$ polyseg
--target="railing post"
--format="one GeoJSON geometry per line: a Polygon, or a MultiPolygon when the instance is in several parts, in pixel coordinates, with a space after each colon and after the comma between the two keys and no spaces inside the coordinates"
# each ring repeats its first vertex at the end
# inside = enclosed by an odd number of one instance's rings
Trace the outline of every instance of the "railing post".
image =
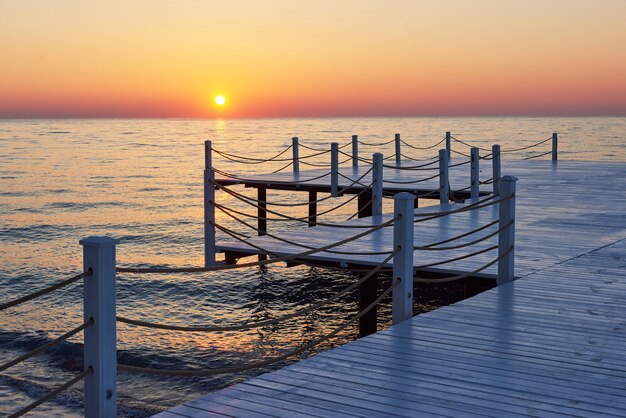
{"type": "Polygon", "coordinates": [[[205,143],[205,158],[204,181],[204,257],[205,267],[215,265],[216,261],[216,251],[215,242],[216,238],[215,229],[215,209],[214,205],[215,199],[215,174],[212,165],[212,143],[208,139],[205,143]]]}
{"type": "Polygon", "coordinates": [[[493,194],[495,195],[499,194],[499,183],[501,176],[501,160],[500,145],[494,144],[492,147],[492,167],[493,189],[493,194]]]}
{"type": "Polygon", "coordinates": [[[392,293],[392,323],[394,325],[412,317],[413,313],[413,260],[414,230],[413,217],[415,196],[410,193],[402,192],[394,196],[394,218],[398,218],[394,223],[394,250],[398,251],[393,258],[393,275],[392,279],[395,286],[392,293]]]}
{"type": "Polygon", "coordinates": [[[499,203],[499,227],[500,231],[498,241],[498,256],[501,257],[498,263],[498,273],[497,284],[500,285],[514,280],[514,256],[515,234],[515,195],[517,178],[512,176],[503,176],[500,182],[500,200],[504,200],[499,203]]]}
{"type": "Polygon", "coordinates": [[[440,184],[439,188],[440,200],[440,204],[449,204],[449,181],[448,174],[449,164],[448,153],[444,148],[439,151],[439,178],[440,184]]]}
{"type": "Polygon", "coordinates": [[[471,170],[470,197],[473,199],[479,197],[480,179],[479,163],[480,159],[479,153],[479,149],[475,147],[472,147],[470,152],[471,162],[471,170]]]}
{"type": "Polygon", "coordinates": [[[401,164],[401,138],[400,133],[396,133],[394,137],[395,141],[395,156],[396,164],[399,165],[401,164]]]}
{"type": "Polygon", "coordinates": [[[372,183],[372,199],[371,203],[372,207],[371,211],[373,216],[377,216],[382,215],[383,187],[383,154],[379,153],[375,153],[373,156],[372,183]]]}
{"type": "Polygon", "coordinates": [[[293,137],[292,140],[292,149],[293,161],[292,165],[294,174],[295,173],[299,173],[299,142],[298,137],[293,137]]]}
{"type": "Polygon", "coordinates": [[[84,330],[84,369],[92,367],[92,372],[85,377],[84,382],[85,417],[103,418],[116,417],[116,381],[117,367],[116,344],[116,293],[115,289],[116,277],[116,245],[120,240],[107,237],[93,236],[79,241],[83,248],[83,265],[84,271],[91,270],[92,274],[84,278],[84,320],[87,321],[93,318],[93,324],[84,330]]]}
{"type": "Polygon", "coordinates": [[[338,155],[338,143],[334,142],[331,145],[331,195],[335,198],[338,194],[338,166],[339,162],[338,155]]]}
{"type": "Polygon", "coordinates": [[[358,168],[358,135],[352,135],[352,162],[353,168],[358,168]]]}
{"type": "Polygon", "coordinates": [[[449,131],[447,131],[445,137],[445,142],[448,160],[452,159],[451,158],[451,132],[449,131]]]}
{"type": "Polygon", "coordinates": [[[558,135],[555,131],[552,135],[552,159],[553,161],[557,161],[558,157],[558,135]]]}

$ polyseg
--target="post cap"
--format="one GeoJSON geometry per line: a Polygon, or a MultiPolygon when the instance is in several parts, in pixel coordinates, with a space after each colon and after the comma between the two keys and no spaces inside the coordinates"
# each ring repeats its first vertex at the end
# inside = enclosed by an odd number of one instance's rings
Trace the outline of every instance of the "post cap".
{"type": "Polygon", "coordinates": [[[298,137],[292,137],[293,142],[294,141],[297,141],[298,139],[298,137]]]}
{"type": "Polygon", "coordinates": [[[357,139],[358,137],[357,133],[356,135],[355,133],[353,136],[352,134],[352,139],[357,139]]]}
{"type": "Polygon", "coordinates": [[[508,175],[501,177],[500,182],[517,182],[518,180],[518,178],[514,176],[508,175]]]}
{"type": "Polygon", "coordinates": [[[372,157],[373,159],[380,158],[382,159],[383,158],[383,154],[379,152],[377,152],[373,154],[372,153],[372,157]]]}
{"type": "Polygon", "coordinates": [[[400,133],[395,133],[395,139],[399,139],[400,137],[400,133]]]}
{"type": "Polygon", "coordinates": [[[411,193],[407,192],[402,192],[394,195],[394,201],[405,200],[414,200],[416,196],[411,193]]]}
{"type": "Polygon", "coordinates": [[[79,244],[88,247],[97,247],[95,248],[114,246],[120,243],[120,240],[105,236],[90,236],[79,241],[79,244]]]}

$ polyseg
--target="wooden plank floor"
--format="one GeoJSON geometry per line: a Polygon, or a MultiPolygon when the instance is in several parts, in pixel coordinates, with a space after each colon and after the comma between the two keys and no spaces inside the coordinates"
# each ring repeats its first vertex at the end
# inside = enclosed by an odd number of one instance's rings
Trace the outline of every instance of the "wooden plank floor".
{"type": "MultiPolygon", "coordinates": [[[[626,183],[626,164],[559,161],[556,167],[546,162],[511,162],[508,174],[518,175],[517,272],[522,278],[446,307],[417,316],[395,326],[273,372],[207,395],[158,415],[162,417],[233,416],[308,416],[325,417],[348,416],[372,417],[463,416],[620,416],[626,416],[626,183]]],[[[307,229],[308,237],[317,228],[307,229]]]]}

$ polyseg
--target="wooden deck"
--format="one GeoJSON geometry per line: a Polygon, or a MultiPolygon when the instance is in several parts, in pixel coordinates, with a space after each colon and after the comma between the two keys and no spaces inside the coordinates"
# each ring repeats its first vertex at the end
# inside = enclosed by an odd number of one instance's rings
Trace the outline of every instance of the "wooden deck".
{"type": "MultiPolygon", "coordinates": [[[[626,416],[626,211],[626,163],[523,161],[507,161],[502,173],[517,175],[516,274],[521,278],[452,305],[414,317],[400,324],[276,371],[210,394],[158,415],[162,417],[235,416],[314,416],[318,417],[355,416],[365,417],[380,416],[492,416],[626,416]]],[[[437,236],[437,228],[422,229],[418,224],[415,237],[429,242],[437,236]]],[[[493,209],[479,211],[477,225],[491,218],[493,209]]],[[[320,226],[307,229],[307,237],[327,235],[320,226]]],[[[450,220],[449,228],[466,227],[473,221],[469,217],[457,223],[450,220]]],[[[269,237],[254,238],[265,245],[274,245],[269,237]]],[[[380,244],[370,239],[370,247],[380,244]]]]}

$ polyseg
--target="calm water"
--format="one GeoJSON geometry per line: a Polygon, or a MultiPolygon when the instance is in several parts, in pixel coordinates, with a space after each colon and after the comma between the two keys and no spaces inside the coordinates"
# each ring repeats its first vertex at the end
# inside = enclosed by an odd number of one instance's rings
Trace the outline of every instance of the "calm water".
{"type": "MultiPolygon", "coordinates": [[[[296,135],[307,145],[326,149],[330,142],[346,143],[357,132],[363,141],[380,142],[400,132],[406,141],[422,147],[436,142],[450,129],[458,138],[489,147],[495,141],[505,148],[523,146],[549,137],[553,130],[560,132],[560,159],[626,161],[626,118],[330,118],[316,119],[186,120],[40,120],[0,121],[0,301],[8,300],[79,272],[82,264],[79,238],[99,234],[120,238],[117,262],[121,265],[152,265],[193,266],[202,264],[202,191],[203,139],[213,139],[215,147],[235,154],[268,157],[285,148],[296,135]]],[[[351,274],[304,267],[287,268],[272,264],[265,272],[255,268],[219,273],[163,275],[120,275],[118,283],[118,312],[124,316],[178,324],[214,324],[275,317],[325,298],[356,280],[351,274]]],[[[355,294],[317,312],[278,326],[244,332],[217,334],[193,334],[142,329],[119,325],[118,344],[120,361],[132,365],[179,368],[231,366],[277,354],[329,332],[357,310],[355,294]]],[[[83,290],[79,283],[49,296],[0,313],[0,363],[16,357],[81,323],[83,290]]],[[[0,378],[0,414],[11,412],[76,374],[82,367],[81,336],[7,371],[0,378]]],[[[259,372],[211,378],[180,378],[118,374],[120,414],[140,417],[249,377],[259,372]]],[[[40,414],[81,415],[81,386],[76,386],[59,401],[36,409],[40,414]]],[[[416,308],[423,312],[460,297],[457,288],[450,294],[435,291],[418,295],[416,308]]],[[[271,171],[281,164],[239,166],[218,159],[215,165],[229,172],[271,171]]],[[[302,201],[305,195],[282,192],[269,192],[269,200],[302,201]]],[[[351,327],[321,349],[353,339],[357,330],[351,327]]],[[[245,233],[251,232],[223,215],[218,222],[245,233]]],[[[269,227],[274,231],[303,227],[299,224],[280,223],[269,227]]],[[[356,209],[348,204],[335,217],[343,220],[356,209]]],[[[240,207],[238,203],[220,193],[217,200],[229,206],[240,207]]],[[[382,312],[381,325],[388,323],[388,306],[382,312]]],[[[413,157],[432,156],[404,150],[413,157]]],[[[364,156],[373,151],[362,146],[364,156]]],[[[392,155],[390,147],[383,152],[392,155]]]]}

